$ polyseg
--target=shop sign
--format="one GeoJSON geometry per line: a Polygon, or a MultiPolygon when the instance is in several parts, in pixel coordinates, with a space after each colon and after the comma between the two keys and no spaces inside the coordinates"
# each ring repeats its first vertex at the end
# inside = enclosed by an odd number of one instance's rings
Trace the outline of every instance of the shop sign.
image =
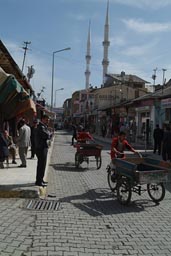
{"type": "Polygon", "coordinates": [[[150,107],[149,106],[145,106],[143,107],[139,107],[134,109],[138,112],[141,112],[150,110],[150,107]]]}
{"type": "Polygon", "coordinates": [[[167,98],[169,99],[165,99],[161,100],[161,106],[164,108],[171,108],[171,98],[167,98]]]}
{"type": "Polygon", "coordinates": [[[140,102],[139,105],[140,107],[147,106],[152,106],[154,104],[153,100],[149,99],[151,100],[145,100],[140,102]]]}
{"type": "Polygon", "coordinates": [[[104,93],[103,95],[99,95],[99,99],[102,100],[109,100],[114,99],[114,96],[110,94],[105,95],[104,93]]]}
{"type": "Polygon", "coordinates": [[[75,100],[74,103],[74,105],[79,104],[79,100],[75,100]]]}
{"type": "Polygon", "coordinates": [[[81,115],[81,113],[75,113],[74,112],[73,117],[80,117],[81,115]]]}
{"type": "Polygon", "coordinates": [[[121,112],[120,115],[120,117],[126,117],[127,115],[127,113],[125,112],[121,112]]]}
{"type": "Polygon", "coordinates": [[[102,117],[106,116],[106,112],[104,111],[99,111],[98,115],[100,116],[98,117],[102,117]]]}

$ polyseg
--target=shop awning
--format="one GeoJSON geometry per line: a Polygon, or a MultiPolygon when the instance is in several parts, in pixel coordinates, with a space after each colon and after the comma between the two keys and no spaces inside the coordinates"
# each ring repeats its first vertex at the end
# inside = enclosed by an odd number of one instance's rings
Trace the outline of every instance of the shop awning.
{"type": "Polygon", "coordinates": [[[36,113],[36,107],[34,101],[32,99],[28,99],[24,101],[19,103],[16,108],[12,115],[17,116],[26,115],[30,115],[28,116],[33,115],[33,117],[36,113]]]}
{"type": "Polygon", "coordinates": [[[36,108],[34,102],[31,100],[29,95],[15,78],[13,75],[9,75],[4,72],[3,69],[0,69],[0,111],[5,120],[8,120],[22,114],[23,113],[29,113],[29,115],[34,115],[36,112],[36,108]]]}
{"type": "Polygon", "coordinates": [[[4,83],[7,78],[8,78],[9,74],[7,74],[0,66],[0,85],[4,83]]]}
{"type": "Polygon", "coordinates": [[[56,114],[55,113],[50,111],[46,108],[40,104],[38,103],[36,103],[36,107],[39,111],[40,110],[51,117],[54,118],[56,114]]]}
{"type": "Polygon", "coordinates": [[[20,116],[25,114],[26,115],[30,117],[33,116],[35,116],[36,112],[36,109],[35,104],[32,99],[27,99],[27,100],[20,102],[22,101],[16,101],[16,100],[7,105],[5,103],[4,105],[0,107],[0,111],[2,115],[3,115],[5,120],[8,120],[15,117],[20,116]]]}
{"type": "Polygon", "coordinates": [[[12,101],[17,97],[17,101],[19,102],[20,100],[21,102],[29,98],[29,95],[19,83],[15,78],[15,77],[11,75],[9,76],[8,76],[6,80],[1,84],[0,85],[0,105],[9,103],[8,104],[12,101]]]}

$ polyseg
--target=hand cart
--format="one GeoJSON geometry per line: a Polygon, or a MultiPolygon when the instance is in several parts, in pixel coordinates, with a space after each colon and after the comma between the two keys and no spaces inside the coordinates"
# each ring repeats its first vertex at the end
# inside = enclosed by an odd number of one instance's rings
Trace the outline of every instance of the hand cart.
{"type": "Polygon", "coordinates": [[[141,196],[142,191],[147,191],[150,198],[156,203],[158,203],[165,198],[165,189],[164,184],[167,180],[169,167],[171,168],[168,163],[150,158],[134,158],[124,159],[114,158],[115,169],[110,166],[107,167],[108,177],[108,183],[111,190],[117,192],[117,198],[120,203],[126,205],[131,201],[132,192],[134,192],[141,196]],[[142,189],[142,185],[147,184],[146,189],[142,189]]]}
{"type": "Polygon", "coordinates": [[[103,147],[102,145],[98,144],[95,143],[92,136],[88,133],[84,132],[80,132],[77,137],[77,143],[73,146],[76,148],[75,159],[75,164],[76,168],[79,168],[80,166],[84,161],[88,163],[89,165],[89,161],[97,163],[96,164],[97,169],[100,169],[102,163],[101,152],[101,151],[103,147]]]}

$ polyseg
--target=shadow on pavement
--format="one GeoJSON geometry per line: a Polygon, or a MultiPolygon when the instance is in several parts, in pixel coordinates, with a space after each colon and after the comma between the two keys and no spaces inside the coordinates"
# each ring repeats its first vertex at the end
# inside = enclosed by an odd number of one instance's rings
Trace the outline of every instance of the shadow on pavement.
{"type": "Polygon", "coordinates": [[[82,168],[84,167],[76,168],[75,165],[74,166],[73,162],[65,162],[67,163],[59,164],[51,164],[50,166],[54,168],[54,170],[58,171],[62,171],[75,172],[83,172],[89,169],[87,168],[82,168]]]}
{"type": "Polygon", "coordinates": [[[147,199],[141,200],[132,201],[128,206],[124,206],[120,204],[117,200],[116,196],[112,193],[111,193],[109,189],[91,189],[85,193],[78,195],[68,196],[60,199],[60,202],[68,202],[74,205],[75,207],[80,209],[80,210],[85,212],[91,216],[95,217],[103,215],[122,214],[122,213],[139,212],[143,211],[148,207],[153,207],[157,206],[152,201],[147,199]]]}
{"type": "Polygon", "coordinates": [[[65,162],[67,163],[59,164],[53,164],[49,165],[52,167],[57,171],[66,171],[70,172],[68,171],[75,172],[80,172],[91,171],[89,170],[93,171],[97,171],[97,167],[91,163],[88,166],[84,161],[82,164],[79,168],[74,166],[76,165],[72,163],[74,162],[65,162]]]}

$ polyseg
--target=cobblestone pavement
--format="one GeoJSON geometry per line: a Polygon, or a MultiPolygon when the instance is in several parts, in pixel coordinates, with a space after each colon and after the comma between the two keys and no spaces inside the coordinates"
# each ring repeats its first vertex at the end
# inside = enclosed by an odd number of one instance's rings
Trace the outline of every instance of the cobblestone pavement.
{"type": "Polygon", "coordinates": [[[90,162],[88,169],[85,162],[80,170],[75,168],[74,163],[75,148],[71,147],[71,136],[61,132],[55,137],[54,146],[49,168],[48,183],[46,199],[60,202],[59,209],[55,211],[43,211],[22,209],[25,199],[0,199],[0,256],[50,256],[54,255],[73,256],[97,256],[101,255],[106,256],[124,256],[128,255],[135,256],[171,256],[171,197],[169,183],[167,186],[166,195],[164,199],[159,205],[155,205],[150,199],[146,192],[140,196],[133,194],[130,206],[121,206],[108,188],[107,179],[106,167],[110,159],[108,153],[110,148],[104,148],[102,152],[102,166],[100,170],[96,170],[95,163],[90,162]]]}

